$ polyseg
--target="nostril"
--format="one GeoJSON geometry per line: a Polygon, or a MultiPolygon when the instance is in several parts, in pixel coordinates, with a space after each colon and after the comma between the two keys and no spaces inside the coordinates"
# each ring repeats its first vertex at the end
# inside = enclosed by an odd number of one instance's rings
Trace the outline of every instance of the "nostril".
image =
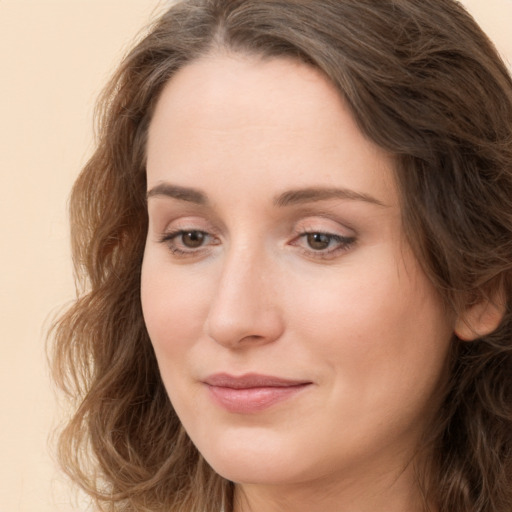
{"type": "Polygon", "coordinates": [[[206,322],[206,334],[215,342],[228,347],[233,348],[244,347],[248,345],[263,344],[277,340],[281,336],[283,329],[283,323],[280,317],[275,311],[266,308],[259,310],[237,310],[239,311],[214,309],[213,308],[206,322]]]}

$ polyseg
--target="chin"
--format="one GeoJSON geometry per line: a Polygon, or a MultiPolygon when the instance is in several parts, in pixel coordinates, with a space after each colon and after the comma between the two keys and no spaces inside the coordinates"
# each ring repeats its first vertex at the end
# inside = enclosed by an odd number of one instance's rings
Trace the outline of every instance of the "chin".
{"type": "Polygon", "coordinates": [[[235,460],[216,460],[210,464],[215,471],[224,478],[237,484],[270,485],[291,484],[301,482],[300,473],[297,473],[296,468],[292,471],[290,466],[269,458],[249,460],[247,457],[240,457],[235,460]]]}
{"type": "Polygon", "coordinates": [[[304,468],[300,465],[303,460],[301,453],[286,446],[286,441],[273,438],[264,440],[261,435],[254,434],[248,439],[242,439],[246,436],[231,436],[227,443],[217,440],[213,446],[199,446],[202,455],[212,468],[221,476],[236,483],[255,484],[277,484],[297,482],[302,480],[305,475],[304,468]]]}

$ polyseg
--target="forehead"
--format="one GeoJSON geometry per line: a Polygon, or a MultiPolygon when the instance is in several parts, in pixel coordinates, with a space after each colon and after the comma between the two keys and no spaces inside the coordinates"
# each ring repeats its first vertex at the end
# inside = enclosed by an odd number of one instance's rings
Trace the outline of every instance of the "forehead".
{"type": "Polygon", "coordinates": [[[390,155],[363,136],[352,116],[343,97],[320,71],[294,60],[279,58],[264,60],[250,55],[212,55],[193,62],[178,72],[165,87],[160,97],[150,126],[148,145],[148,185],[170,180],[180,185],[208,184],[209,179],[228,181],[234,186],[239,179],[248,188],[263,180],[273,189],[288,188],[292,179],[295,186],[340,186],[358,189],[378,189],[387,196],[382,202],[394,203],[393,160],[390,155]]]}
{"type": "Polygon", "coordinates": [[[283,58],[264,59],[259,57],[239,54],[221,54],[204,57],[189,64],[176,73],[168,83],[161,96],[157,110],[172,108],[175,113],[187,113],[193,115],[200,113],[213,113],[214,109],[220,108],[218,123],[246,125],[248,119],[269,123],[275,118],[282,118],[289,114],[307,110],[320,113],[329,105],[330,109],[333,103],[341,103],[342,99],[330,82],[316,69],[291,59],[283,58]],[[228,103],[232,108],[226,109],[228,103]]]}

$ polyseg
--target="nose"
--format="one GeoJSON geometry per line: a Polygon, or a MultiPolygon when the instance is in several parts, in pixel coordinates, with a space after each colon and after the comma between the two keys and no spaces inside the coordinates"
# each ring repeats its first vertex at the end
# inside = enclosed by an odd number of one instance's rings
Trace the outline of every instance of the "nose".
{"type": "Polygon", "coordinates": [[[210,308],[206,323],[206,329],[208,336],[218,343],[228,348],[237,349],[249,346],[261,345],[275,341],[283,334],[284,324],[275,287],[275,271],[271,262],[265,260],[262,255],[253,253],[248,249],[242,248],[226,257],[210,308]]]}

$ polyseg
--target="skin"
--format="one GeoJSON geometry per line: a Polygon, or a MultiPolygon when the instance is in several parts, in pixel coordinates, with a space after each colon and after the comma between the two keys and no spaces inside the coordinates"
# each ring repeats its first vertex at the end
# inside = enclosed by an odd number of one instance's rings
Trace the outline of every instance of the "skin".
{"type": "Polygon", "coordinates": [[[363,137],[343,100],[323,74],[300,63],[283,59],[266,59],[225,53],[208,56],[181,69],[165,87],[150,125],[147,162],[149,229],[142,271],[142,303],[145,320],[169,397],[188,434],[211,466],[220,474],[236,483],[235,511],[357,512],[381,510],[384,502],[388,512],[421,510],[413,468],[421,437],[430,422],[446,372],[446,361],[456,319],[449,316],[404,238],[392,157],[363,137]],[[204,379],[220,371],[234,375],[256,373],[310,382],[302,391],[285,400],[255,413],[234,413],[216,404],[204,379]],[[310,190],[331,190],[321,197],[310,190]],[[306,189],[309,193],[288,193],[306,189]]]}

